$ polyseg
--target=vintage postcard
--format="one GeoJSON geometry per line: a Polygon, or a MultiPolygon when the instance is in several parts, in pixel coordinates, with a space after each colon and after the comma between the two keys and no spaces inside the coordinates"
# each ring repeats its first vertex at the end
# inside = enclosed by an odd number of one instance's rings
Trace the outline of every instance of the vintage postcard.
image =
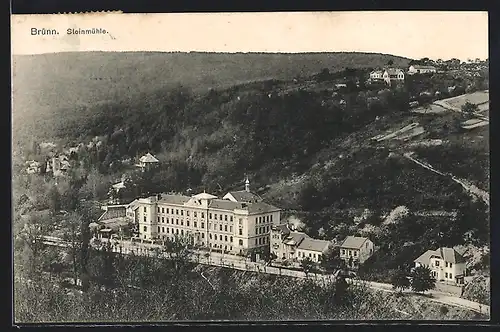
{"type": "Polygon", "coordinates": [[[258,321],[423,320],[427,321],[490,320],[489,105],[488,16],[487,12],[390,12],[340,12],[157,14],[102,13],[12,16],[12,174],[14,258],[14,323],[111,323],[217,321],[251,322],[258,321]]]}

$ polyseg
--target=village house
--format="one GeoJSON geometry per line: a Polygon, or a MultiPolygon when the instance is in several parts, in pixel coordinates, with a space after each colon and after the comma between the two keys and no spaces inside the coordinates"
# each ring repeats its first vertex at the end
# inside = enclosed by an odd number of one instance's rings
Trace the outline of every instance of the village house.
{"type": "Polygon", "coordinates": [[[104,211],[95,223],[91,223],[89,227],[92,233],[98,238],[110,238],[114,234],[118,235],[122,235],[130,230],[131,221],[126,215],[126,211],[127,205],[111,205],[101,207],[104,211]]]}
{"type": "Polygon", "coordinates": [[[424,266],[431,268],[431,275],[439,282],[456,284],[457,285],[463,285],[466,272],[466,262],[463,256],[461,255],[453,248],[442,247],[435,250],[428,250],[420,256],[414,260],[415,267],[424,266]]]}
{"type": "Polygon", "coordinates": [[[289,224],[280,224],[271,227],[270,240],[270,252],[276,256],[280,260],[288,260],[297,263],[306,258],[310,259],[314,262],[319,263],[323,257],[324,253],[328,250],[330,243],[329,241],[313,239],[303,232],[292,231],[288,225],[289,224]]]}
{"type": "Polygon", "coordinates": [[[158,165],[159,161],[157,158],[150,153],[149,152],[143,156],[139,159],[139,163],[136,166],[140,168],[143,172],[144,171],[151,169],[157,165],[158,165]]]}
{"type": "Polygon", "coordinates": [[[379,80],[379,81],[383,79],[383,73],[385,73],[381,70],[375,70],[371,72],[370,71],[369,78],[370,76],[370,80],[375,81],[379,80]]]}
{"type": "Polygon", "coordinates": [[[372,71],[369,75],[370,79],[370,81],[375,82],[379,81],[379,82],[383,81],[390,86],[392,82],[397,81],[404,81],[405,77],[403,70],[396,68],[384,68],[386,69],[372,71]]]}
{"type": "Polygon", "coordinates": [[[400,81],[404,81],[405,76],[403,70],[395,68],[389,68],[383,71],[383,80],[389,85],[393,84],[391,83],[393,82],[400,81]]]}
{"type": "Polygon", "coordinates": [[[436,73],[436,67],[432,66],[420,65],[411,65],[408,70],[408,74],[412,75],[413,74],[419,74],[436,73]]]}
{"type": "Polygon", "coordinates": [[[355,268],[359,267],[359,265],[364,263],[367,259],[373,255],[375,247],[373,243],[370,239],[363,237],[347,236],[340,246],[340,257],[346,264],[350,268],[355,268]]]}
{"type": "Polygon", "coordinates": [[[137,224],[140,238],[146,240],[173,238],[178,236],[188,238],[191,243],[199,246],[237,254],[245,254],[254,249],[263,248],[269,245],[269,233],[272,226],[279,223],[281,209],[261,201],[248,200],[250,192],[249,183],[246,183],[246,194],[239,192],[232,192],[225,195],[223,199],[205,192],[191,196],[172,194],[161,194],[135,200],[126,207],[126,216],[137,224]]]}

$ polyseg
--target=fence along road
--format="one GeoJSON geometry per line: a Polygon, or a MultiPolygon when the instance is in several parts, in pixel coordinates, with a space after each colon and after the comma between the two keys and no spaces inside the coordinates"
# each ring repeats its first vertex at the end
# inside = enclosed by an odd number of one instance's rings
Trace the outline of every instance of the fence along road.
{"type": "MultiPolygon", "coordinates": [[[[271,274],[299,278],[303,279],[307,278],[306,274],[302,271],[292,270],[285,268],[280,268],[253,262],[249,262],[243,257],[228,255],[224,255],[212,252],[210,257],[206,257],[202,254],[190,257],[190,261],[201,264],[229,268],[244,271],[271,274]]],[[[490,315],[490,306],[471,301],[461,298],[452,296],[435,290],[426,292],[433,297],[425,297],[429,300],[436,302],[474,311],[483,314],[490,315]]],[[[112,251],[116,253],[144,255],[156,255],[155,250],[161,248],[161,245],[142,243],[136,243],[129,241],[119,240],[113,240],[112,251]]],[[[357,279],[346,278],[346,282],[356,285],[362,285],[375,290],[387,292],[395,292],[390,284],[369,281],[357,279]]],[[[336,274],[320,274],[310,273],[309,276],[313,280],[318,282],[327,283],[335,281],[336,274]]],[[[62,247],[64,241],[60,240],[56,245],[53,241],[47,241],[47,245],[55,245],[62,247]]],[[[411,296],[417,296],[419,295],[408,291],[405,293],[411,296]]],[[[169,257],[165,253],[161,253],[161,257],[168,259],[169,257]]],[[[101,239],[105,242],[110,242],[106,239],[101,239]]]]}

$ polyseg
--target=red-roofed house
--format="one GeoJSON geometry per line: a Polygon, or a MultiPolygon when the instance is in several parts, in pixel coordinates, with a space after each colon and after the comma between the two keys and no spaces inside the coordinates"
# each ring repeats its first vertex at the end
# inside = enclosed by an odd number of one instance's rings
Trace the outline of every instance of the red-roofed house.
{"type": "Polygon", "coordinates": [[[442,247],[435,250],[428,250],[424,253],[414,260],[415,267],[422,266],[430,267],[432,276],[438,281],[442,282],[453,283],[460,285],[464,285],[464,278],[466,271],[466,262],[463,256],[461,255],[453,248],[442,247]]]}

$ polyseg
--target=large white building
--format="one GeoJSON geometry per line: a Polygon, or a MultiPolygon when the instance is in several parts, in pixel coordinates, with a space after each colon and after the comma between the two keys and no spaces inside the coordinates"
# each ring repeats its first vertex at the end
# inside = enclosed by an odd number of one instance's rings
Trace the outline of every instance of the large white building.
{"type": "Polygon", "coordinates": [[[272,226],[280,223],[280,209],[264,202],[256,195],[250,192],[248,180],[247,181],[245,191],[237,191],[228,193],[221,199],[216,196],[204,192],[193,196],[163,194],[135,200],[127,206],[126,215],[134,220],[138,227],[140,237],[147,240],[172,238],[176,236],[187,237],[194,244],[205,247],[223,250],[235,254],[245,254],[251,249],[269,246],[269,234],[272,226]]]}

